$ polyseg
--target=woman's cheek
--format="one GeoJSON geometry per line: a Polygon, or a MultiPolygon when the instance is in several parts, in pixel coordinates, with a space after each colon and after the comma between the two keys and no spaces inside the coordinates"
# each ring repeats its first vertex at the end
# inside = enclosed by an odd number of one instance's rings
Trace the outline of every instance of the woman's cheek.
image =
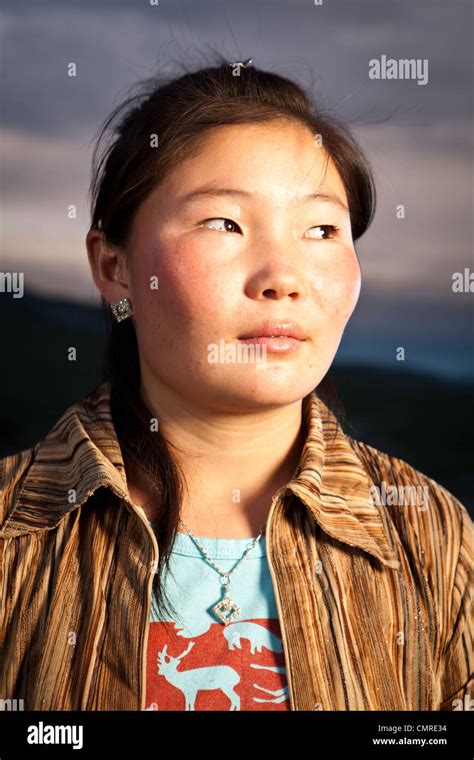
{"type": "Polygon", "coordinates": [[[214,292],[216,285],[223,279],[217,275],[217,268],[208,251],[203,250],[203,243],[186,241],[175,242],[170,246],[162,247],[157,258],[156,266],[161,271],[160,287],[163,282],[163,288],[173,296],[182,302],[209,299],[209,294],[214,292]]]}
{"type": "Polygon", "coordinates": [[[348,262],[347,267],[332,271],[331,276],[325,277],[322,287],[322,291],[320,296],[325,316],[327,319],[334,320],[345,325],[353,312],[357,303],[359,297],[361,284],[360,271],[359,267],[348,262]]]}
{"type": "Polygon", "coordinates": [[[223,321],[230,302],[229,285],[224,277],[220,277],[215,273],[203,273],[201,268],[191,263],[187,268],[176,265],[162,267],[162,275],[159,281],[159,289],[154,308],[152,302],[149,306],[149,324],[153,323],[157,331],[167,335],[173,346],[179,346],[195,358],[203,357],[207,360],[207,345],[226,335],[221,335],[219,328],[223,321]]]}

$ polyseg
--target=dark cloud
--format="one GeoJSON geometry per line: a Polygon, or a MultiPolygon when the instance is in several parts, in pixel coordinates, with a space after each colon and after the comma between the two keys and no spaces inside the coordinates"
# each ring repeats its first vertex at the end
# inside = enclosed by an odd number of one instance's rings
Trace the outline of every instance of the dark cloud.
{"type": "Polygon", "coordinates": [[[93,130],[109,110],[116,95],[130,84],[177,59],[191,63],[206,51],[206,42],[218,48],[233,61],[241,55],[252,55],[256,65],[291,75],[307,84],[314,82],[316,94],[327,107],[336,108],[342,118],[363,122],[428,123],[463,120],[470,116],[472,102],[469,93],[471,74],[470,3],[460,2],[382,2],[378,0],[325,2],[320,7],[308,2],[275,1],[267,2],[161,2],[157,7],[131,0],[88,1],[76,4],[50,0],[33,3],[3,2],[3,51],[2,100],[9,105],[1,111],[3,126],[53,135],[93,130]],[[429,62],[429,82],[425,87],[410,80],[370,80],[368,74],[369,60],[382,54],[396,58],[427,58],[429,62]],[[71,60],[78,65],[78,78],[72,79],[66,76],[66,66],[71,60]]]}

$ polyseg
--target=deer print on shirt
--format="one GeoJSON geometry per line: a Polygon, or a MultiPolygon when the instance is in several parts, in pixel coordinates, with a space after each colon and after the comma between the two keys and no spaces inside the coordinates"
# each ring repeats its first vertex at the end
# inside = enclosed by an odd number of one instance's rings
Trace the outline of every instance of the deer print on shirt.
{"type": "MultiPolygon", "coordinates": [[[[257,697],[253,697],[253,701],[258,702],[268,702],[279,703],[284,702],[288,697],[289,693],[287,685],[276,691],[269,690],[255,683],[253,685],[255,688],[272,695],[272,699],[265,699],[257,697]]],[[[264,666],[256,664],[251,664],[250,667],[259,669],[273,671],[271,672],[286,673],[286,667],[268,666],[264,666]]]]}
{"type": "MultiPolygon", "coordinates": [[[[203,667],[191,667],[185,670],[178,669],[182,661],[194,646],[196,642],[190,642],[187,648],[178,655],[172,656],[167,651],[168,643],[157,654],[158,673],[183,694],[185,701],[185,710],[195,710],[196,696],[202,691],[220,690],[230,701],[230,710],[241,710],[240,697],[234,690],[241,680],[241,676],[231,665],[214,665],[203,667]]],[[[222,635],[226,639],[229,652],[242,649],[242,640],[248,640],[250,645],[250,653],[261,652],[263,648],[279,653],[283,651],[282,642],[280,638],[263,626],[251,621],[240,621],[229,625],[222,629],[222,635]]],[[[273,690],[264,687],[256,683],[252,683],[253,688],[270,696],[252,696],[252,701],[279,704],[288,699],[288,687],[283,687],[273,690]]],[[[281,667],[252,663],[250,667],[277,673],[286,673],[285,667],[281,667]]]]}
{"type": "Polygon", "coordinates": [[[249,641],[251,654],[254,654],[256,650],[261,653],[263,647],[275,652],[282,652],[283,650],[281,639],[263,626],[253,622],[242,621],[237,623],[230,624],[223,630],[223,634],[228,642],[230,650],[237,648],[242,648],[241,640],[245,639],[249,641]]]}
{"type": "Polygon", "coordinates": [[[240,710],[240,698],[233,690],[240,681],[240,675],[231,667],[221,665],[189,669],[184,671],[178,671],[177,668],[181,661],[196,643],[191,641],[186,650],[176,657],[172,657],[166,653],[167,645],[157,654],[158,666],[158,673],[165,676],[166,680],[180,690],[185,698],[185,711],[194,710],[197,693],[201,690],[208,690],[221,689],[231,702],[230,710],[240,710]]]}

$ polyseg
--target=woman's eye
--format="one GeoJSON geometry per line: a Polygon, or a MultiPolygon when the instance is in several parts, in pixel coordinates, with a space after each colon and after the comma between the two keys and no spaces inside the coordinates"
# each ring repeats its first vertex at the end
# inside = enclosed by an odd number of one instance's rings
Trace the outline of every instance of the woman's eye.
{"type": "Polygon", "coordinates": [[[214,229],[218,231],[222,231],[231,232],[235,231],[234,227],[240,228],[233,220],[226,218],[211,218],[206,220],[201,224],[205,225],[212,222],[212,226],[208,227],[208,229],[214,229]]]}
{"type": "MultiPolygon", "coordinates": [[[[203,226],[208,225],[208,229],[225,232],[234,232],[241,229],[236,222],[228,218],[220,218],[216,217],[207,219],[202,222],[203,226]]],[[[316,230],[316,235],[309,235],[314,239],[330,239],[336,236],[335,234],[339,228],[334,225],[318,225],[309,229],[316,230]]]]}
{"type": "Polygon", "coordinates": [[[335,237],[335,233],[339,228],[334,225],[319,225],[311,228],[309,228],[318,232],[313,236],[309,236],[315,239],[330,239],[335,237]]]}

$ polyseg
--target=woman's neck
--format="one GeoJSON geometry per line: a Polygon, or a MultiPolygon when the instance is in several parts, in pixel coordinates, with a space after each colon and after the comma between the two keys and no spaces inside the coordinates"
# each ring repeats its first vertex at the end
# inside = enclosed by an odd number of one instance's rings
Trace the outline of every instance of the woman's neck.
{"type": "MultiPolygon", "coordinates": [[[[228,538],[241,538],[258,535],[267,518],[275,492],[290,481],[299,462],[306,435],[302,417],[302,401],[269,413],[240,418],[227,416],[214,417],[191,413],[184,408],[167,415],[164,410],[153,410],[160,422],[160,433],[172,444],[171,451],[184,477],[185,485],[181,507],[181,516],[195,535],[228,538]]],[[[149,503],[147,480],[142,470],[129,475],[129,490],[132,501],[143,508],[149,520],[154,521],[158,518],[157,504],[149,503]]],[[[178,524],[178,532],[186,532],[184,525],[178,524]]]]}

